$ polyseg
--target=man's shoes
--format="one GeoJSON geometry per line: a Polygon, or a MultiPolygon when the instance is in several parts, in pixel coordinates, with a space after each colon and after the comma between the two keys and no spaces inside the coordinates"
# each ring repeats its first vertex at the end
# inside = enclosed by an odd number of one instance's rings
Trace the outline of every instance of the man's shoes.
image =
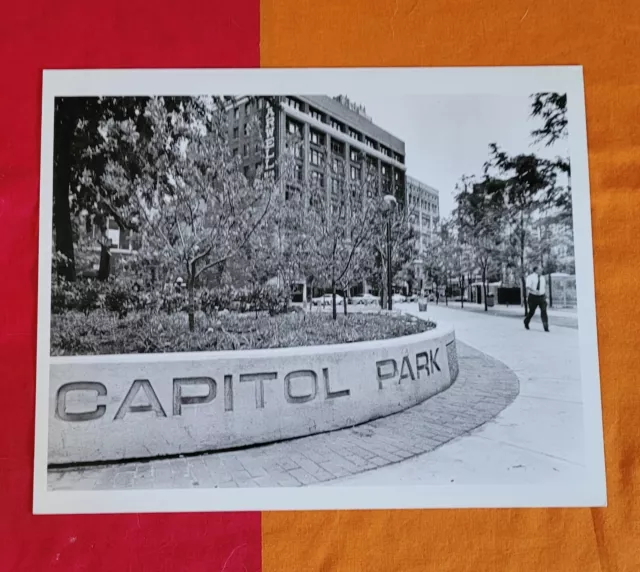
{"type": "Polygon", "coordinates": [[[529,325],[525,320],[524,325],[526,330],[527,330],[531,329],[529,327],[529,325]]]}
{"type": "Polygon", "coordinates": [[[548,329],[543,330],[548,333],[549,332],[551,331],[547,328],[548,329]]]}

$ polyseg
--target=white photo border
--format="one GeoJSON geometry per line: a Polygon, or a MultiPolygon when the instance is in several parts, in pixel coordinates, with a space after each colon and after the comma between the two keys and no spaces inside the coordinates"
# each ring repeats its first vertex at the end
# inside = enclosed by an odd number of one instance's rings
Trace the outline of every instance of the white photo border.
{"type": "Polygon", "coordinates": [[[582,66],[543,66],[537,67],[279,69],[163,70],[44,70],[43,75],[39,247],[36,414],[33,511],[38,514],[299,510],[433,508],[577,507],[607,505],[598,354],[584,85],[582,66]],[[521,95],[542,92],[567,93],[579,328],[581,381],[584,423],[585,477],[581,482],[560,486],[556,485],[331,487],[93,491],[50,491],[47,487],[50,331],[54,98],[61,96],[102,96],[272,94],[330,94],[334,92],[352,96],[373,91],[390,95],[521,95]]]}

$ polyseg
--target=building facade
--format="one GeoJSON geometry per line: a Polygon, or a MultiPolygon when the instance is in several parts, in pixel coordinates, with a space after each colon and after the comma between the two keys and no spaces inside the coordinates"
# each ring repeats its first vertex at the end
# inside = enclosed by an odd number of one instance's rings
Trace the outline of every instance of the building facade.
{"type": "Polygon", "coordinates": [[[248,176],[262,166],[266,172],[276,171],[280,156],[291,144],[295,162],[292,183],[310,181],[330,194],[336,192],[339,182],[331,173],[340,173],[342,178],[355,182],[362,182],[373,174],[377,181],[380,195],[392,194],[404,204],[405,192],[405,143],[374,123],[363,108],[343,96],[334,97],[319,95],[315,96],[283,96],[239,98],[229,112],[229,140],[233,152],[241,156],[244,172],[248,176]],[[263,149],[260,143],[260,132],[263,136],[263,149]]]}
{"type": "Polygon", "coordinates": [[[440,218],[439,205],[439,194],[436,189],[412,177],[406,176],[406,200],[409,217],[409,223],[413,228],[415,234],[417,257],[414,264],[414,273],[417,279],[418,289],[423,292],[431,292],[431,281],[425,264],[429,247],[432,242],[440,218]]]}
{"type": "Polygon", "coordinates": [[[418,251],[421,257],[423,256],[432,241],[440,217],[439,208],[439,192],[432,187],[412,177],[406,176],[406,192],[407,206],[409,213],[409,219],[414,229],[418,243],[418,251]]]}

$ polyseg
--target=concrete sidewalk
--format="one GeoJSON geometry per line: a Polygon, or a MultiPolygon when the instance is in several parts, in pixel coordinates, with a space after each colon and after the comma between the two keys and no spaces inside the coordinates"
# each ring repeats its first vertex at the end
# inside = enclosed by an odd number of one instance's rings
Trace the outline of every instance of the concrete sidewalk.
{"type": "MultiPolygon", "coordinates": [[[[513,403],[493,420],[469,434],[460,437],[434,451],[396,465],[329,483],[338,486],[370,486],[394,484],[437,485],[455,483],[483,485],[565,482],[574,482],[583,475],[583,413],[579,363],[579,338],[577,329],[562,327],[553,328],[546,334],[539,323],[532,322],[530,331],[525,330],[520,320],[506,320],[498,316],[431,305],[426,315],[434,320],[454,325],[457,339],[501,361],[516,373],[520,381],[520,394],[513,403]]],[[[401,308],[410,313],[417,313],[414,305],[406,304],[401,308]]]]}
{"type": "MultiPolygon", "coordinates": [[[[444,308],[450,310],[481,313],[485,315],[492,316],[512,318],[523,320],[524,316],[524,308],[521,306],[507,306],[501,305],[499,306],[489,307],[485,313],[484,304],[480,304],[465,302],[462,309],[460,302],[449,301],[448,307],[441,298],[439,305],[432,302],[428,304],[428,309],[435,308],[444,308]]],[[[576,309],[554,309],[548,308],[547,312],[549,319],[550,327],[558,326],[578,329],[578,315],[576,309]]],[[[540,314],[539,309],[534,316],[532,323],[541,323],[540,314]]],[[[400,308],[412,307],[412,304],[403,304],[397,306],[400,308]]]]}

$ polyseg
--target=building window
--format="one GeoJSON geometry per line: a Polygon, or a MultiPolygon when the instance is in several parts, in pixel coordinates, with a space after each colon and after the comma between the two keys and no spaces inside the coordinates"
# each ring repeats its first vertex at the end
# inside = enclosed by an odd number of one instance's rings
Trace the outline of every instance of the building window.
{"type": "Polygon", "coordinates": [[[244,166],[243,169],[243,173],[245,177],[248,177],[249,175],[249,166],[244,166]]]}
{"type": "Polygon", "coordinates": [[[365,140],[366,145],[372,148],[376,149],[377,147],[377,146],[376,142],[368,137],[366,137],[365,140]]]}
{"type": "Polygon", "coordinates": [[[301,103],[297,100],[293,98],[290,97],[286,97],[286,102],[288,106],[299,111],[301,111],[301,103]]]}
{"type": "Polygon", "coordinates": [[[243,149],[243,156],[246,157],[248,156],[249,152],[249,146],[248,144],[244,144],[243,149]]]}
{"type": "Polygon", "coordinates": [[[332,162],[332,169],[334,173],[338,173],[341,171],[342,163],[339,159],[333,157],[332,162]]]}
{"type": "Polygon", "coordinates": [[[239,129],[238,127],[234,127],[233,130],[233,138],[236,139],[239,137],[239,129]]]}
{"type": "Polygon", "coordinates": [[[352,149],[350,151],[350,160],[353,162],[358,162],[361,160],[361,156],[359,152],[359,151],[352,149]]]}
{"type": "Polygon", "coordinates": [[[361,140],[361,134],[357,131],[350,128],[349,131],[349,136],[359,141],[361,140]]]}
{"type": "Polygon", "coordinates": [[[344,125],[334,119],[331,119],[330,123],[331,127],[337,130],[337,131],[344,132],[344,125]]]}
{"type": "Polygon", "coordinates": [[[234,148],[232,151],[232,156],[234,156],[234,157],[238,155],[239,151],[239,149],[238,148],[234,148]]]}
{"type": "Polygon", "coordinates": [[[297,181],[302,181],[303,179],[303,170],[301,165],[297,164],[294,167],[294,176],[297,181]]]}
{"type": "Polygon", "coordinates": [[[249,134],[250,127],[249,123],[245,123],[243,127],[243,130],[244,136],[248,136],[249,134]]]}
{"type": "Polygon", "coordinates": [[[355,165],[351,165],[350,168],[350,176],[351,180],[359,180],[361,171],[360,167],[355,165]]]}
{"type": "Polygon", "coordinates": [[[381,171],[382,175],[386,175],[388,171],[386,164],[381,166],[381,171]]]}
{"type": "Polygon", "coordinates": [[[245,104],[245,108],[244,110],[245,116],[249,116],[251,113],[251,104],[252,103],[248,102],[245,104]]]}
{"type": "Polygon", "coordinates": [[[331,144],[331,146],[332,152],[338,155],[343,156],[344,154],[344,150],[345,148],[343,143],[332,139],[331,144]]]}
{"type": "Polygon", "coordinates": [[[289,134],[296,135],[301,135],[301,125],[296,122],[292,120],[288,119],[287,122],[287,131],[289,134]]]}
{"type": "Polygon", "coordinates": [[[310,137],[311,143],[323,146],[325,143],[325,139],[323,134],[317,131],[312,129],[311,131],[310,129],[310,137]]]}
{"type": "Polygon", "coordinates": [[[321,173],[316,171],[312,171],[311,174],[311,182],[315,185],[320,186],[324,186],[324,175],[321,173]]]}
{"type": "Polygon", "coordinates": [[[313,119],[318,120],[316,121],[322,122],[324,121],[323,114],[320,112],[312,108],[309,108],[309,113],[313,119]]]}
{"type": "Polygon", "coordinates": [[[340,182],[338,178],[336,177],[331,177],[331,189],[330,187],[332,198],[336,199],[339,197],[340,193],[340,182]]]}
{"type": "Polygon", "coordinates": [[[261,149],[261,145],[260,142],[256,142],[254,146],[254,149],[256,154],[260,153],[261,149]]]}
{"type": "Polygon", "coordinates": [[[387,147],[381,146],[380,145],[380,150],[383,154],[387,156],[391,156],[391,152],[390,151],[387,147]]]}
{"type": "Polygon", "coordinates": [[[259,172],[261,166],[261,162],[257,162],[255,165],[255,169],[254,172],[257,173],[259,172]]]}
{"type": "Polygon", "coordinates": [[[239,108],[235,107],[234,110],[234,120],[238,120],[239,118],[240,113],[239,112],[239,108]]]}
{"type": "Polygon", "coordinates": [[[324,160],[323,154],[318,151],[319,150],[311,149],[310,154],[310,163],[315,166],[321,166],[323,163],[323,158],[324,160]]]}

